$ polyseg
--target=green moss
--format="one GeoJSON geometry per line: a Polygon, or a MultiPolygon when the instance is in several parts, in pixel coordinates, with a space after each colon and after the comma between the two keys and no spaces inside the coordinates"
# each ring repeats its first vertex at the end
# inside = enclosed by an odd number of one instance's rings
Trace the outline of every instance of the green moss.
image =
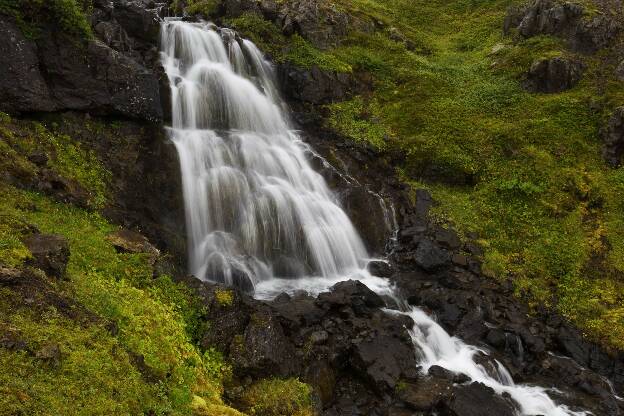
{"type": "MultiPolygon", "coordinates": [[[[206,17],[210,17],[217,12],[220,6],[221,2],[220,0],[189,0],[187,2],[185,10],[188,15],[202,15],[206,17]]],[[[177,0],[173,2],[171,7],[175,12],[180,13],[182,12],[181,8],[177,0]]]]}
{"type": "Polygon", "coordinates": [[[559,56],[572,56],[561,39],[546,35],[521,40],[501,35],[501,25],[511,1],[500,0],[476,1],[351,0],[335,3],[345,12],[384,23],[390,29],[373,33],[350,33],[338,47],[328,52],[357,71],[366,71],[373,76],[374,91],[369,95],[329,106],[328,125],[349,138],[406,155],[406,162],[398,167],[407,183],[430,190],[439,203],[432,214],[439,223],[451,223],[462,232],[476,232],[485,251],[484,270],[490,275],[515,281],[517,294],[531,304],[554,307],[586,331],[588,336],[609,346],[624,349],[623,286],[620,282],[624,271],[624,206],[621,202],[623,169],[611,170],[602,162],[599,129],[612,108],[623,103],[622,83],[614,79],[609,51],[582,57],[587,67],[582,81],[574,89],[558,94],[531,94],[521,89],[522,78],[534,60],[559,56]],[[400,31],[405,41],[391,34],[400,31]]]}
{"type": "Polygon", "coordinates": [[[52,24],[63,32],[71,36],[84,39],[88,39],[93,36],[89,20],[87,16],[91,13],[93,6],[91,0],[0,0],[0,13],[7,15],[13,16],[24,33],[30,38],[39,37],[40,27],[45,24],[52,24]]]}
{"type": "Polygon", "coordinates": [[[255,383],[245,390],[241,400],[243,410],[251,416],[313,416],[313,412],[310,386],[295,379],[289,379],[285,380],[277,379],[266,379],[255,383]]]}
{"type": "MultiPolygon", "coordinates": [[[[105,237],[116,228],[109,224],[96,213],[53,202],[43,196],[0,185],[4,197],[0,203],[0,224],[10,224],[18,219],[35,226],[42,232],[61,234],[69,240],[71,255],[67,273],[70,280],[55,284],[58,291],[70,297],[97,315],[105,322],[115,322],[115,336],[104,332],[98,325],[80,332],[66,320],[54,321],[46,318],[37,322],[34,317],[8,323],[27,335],[36,330],[58,335],[47,337],[61,343],[62,350],[82,356],[92,350],[98,359],[80,372],[80,365],[64,370],[63,363],[59,370],[42,367],[31,358],[14,353],[2,358],[6,363],[16,359],[20,364],[21,372],[2,371],[7,382],[1,384],[12,386],[11,409],[16,407],[28,414],[45,414],[45,406],[61,406],[74,401],[84,406],[75,408],[75,414],[137,414],[154,412],[158,414],[190,414],[195,395],[211,405],[220,405],[221,383],[231,373],[221,355],[211,350],[202,353],[193,343],[193,334],[203,313],[199,304],[189,293],[166,277],[151,279],[153,272],[146,254],[118,254],[105,237]],[[128,370],[134,359],[128,359],[130,353],[142,357],[147,375],[128,370]],[[63,337],[77,331],[76,336],[90,337],[83,350],[79,343],[73,346],[71,336],[66,343],[61,341],[63,337]],[[21,403],[21,390],[34,391],[37,403],[21,403]],[[110,413],[94,411],[89,403],[106,408],[110,413]],[[67,384],[56,389],[51,381],[60,374],[57,382],[67,384]],[[117,357],[114,346],[129,353],[117,357]],[[95,381],[91,384],[82,379],[88,375],[95,381]],[[50,383],[49,389],[43,390],[46,383],[50,383]]],[[[3,313],[5,317],[13,314],[3,313]]]]}
{"type": "Polygon", "coordinates": [[[283,35],[277,26],[254,13],[248,12],[236,18],[226,20],[226,24],[234,28],[244,36],[251,39],[259,48],[270,55],[275,62],[288,62],[305,69],[315,66],[327,71],[350,72],[352,67],[334,55],[315,48],[298,34],[287,36],[283,35]]]}
{"type": "Polygon", "coordinates": [[[234,298],[233,292],[230,290],[222,290],[219,289],[215,290],[215,297],[219,305],[227,307],[232,306],[234,298]]]}
{"type": "Polygon", "coordinates": [[[111,175],[103,166],[93,151],[86,148],[66,135],[56,134],[40,123],[15,120],[5,117],[0,122],[0,168],[14,176],[20,178],[25,182],[30,182],[37,176],[39,169],[29,160],[29,156],[35,153],[44,154],[48,159],[45,167],[52,170],[64,178],[77,183],[88,193],[88,204],[93,208],[101,208],[105,205],[107,198],[107,188],[111,175]]]}
{"type": "Polygon", "coordinates": [[[329,126],[345,136],[357,142],[367,143],[380,150],[387,148],[387,142],[390,137],[385,127],[378,122],[375,115],[379,110],[374,103],[367,102],[361,97],[357,97],[350,101],[336,103],[328,106],[330,113],[328,120],[329,126]]]}

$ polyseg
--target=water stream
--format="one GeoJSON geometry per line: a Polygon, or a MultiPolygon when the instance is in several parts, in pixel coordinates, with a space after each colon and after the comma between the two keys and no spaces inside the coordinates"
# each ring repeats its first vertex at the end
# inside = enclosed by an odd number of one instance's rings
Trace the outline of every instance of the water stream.
{"type": "MultiPolygon", "coordinates": [[[[284,105],[280,100],[273,68],[252,42],[238,37],[233,31],[206,23],[191,23],[170,19],[163,22],[161,31],[162,61],[171,83],[172,101],[172,126],[167,130],[178,152],[181,165],[189,250],[189,271],[198,278],[233,285],[266,299],[285,291],[290,292],[300,289],[316,294],[343,280],[357,278],[377,293],[397,297],[388,280],[372,276],[365,270],[368,254],[357,231],[320,174],[313,170],[306,156],[306,146],[288,122],[284,105]]],[[[542,387],[515,384],[506,369],[499,363],[492,375],[473,359],[480,350],[451,336],[424,312],[397,299],[404,311],[387,311],[409,315],[416,323],[410,331],[418,358],[425,372],[433,365],[438,365],[490,386],[499,393],[508,393],[516,403],[519,415],[570,416],[586,415],[556,404],[542,387]]]]}

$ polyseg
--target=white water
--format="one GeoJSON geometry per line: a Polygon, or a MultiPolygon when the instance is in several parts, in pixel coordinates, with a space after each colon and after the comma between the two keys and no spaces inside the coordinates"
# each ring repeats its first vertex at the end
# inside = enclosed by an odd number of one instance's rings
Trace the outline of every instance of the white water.
{"type": "MultiPolygon", "coordinates": [[[[237,38],[234,32],[206,23],[191,23],[169,20],[162,24],[162,60],[172,85],[172,125],[169,134],[177,149],[181,165],[189,244],[189,271],[199,278],[238,286],[255,293],[259,298],[270,298],[283,291],[305,290],[316,295],[338,282],[351,278],[360,280],[377,293],[395,297],[395,292],[387,280],[371,276],[365,269],[367,254],[359,235],[320,175],[312,169],[305,156],[305,146],[286,120],[276,85],[272,66],[250,41],[237,38]]],[[[507,393],[516,401],[519,415],[580,416],[587,412],[575,412],[553,402],[543,387],[514,384],[509,372],[499,363],[490,373],[473,359],[480,350],[452,337],[420,309],[405,305],[405,312],[387,311],[409,315],[415,322],[411,335],[424,373],[434,364],[468,376],[491,387],[499,393],[507,393]]]]}

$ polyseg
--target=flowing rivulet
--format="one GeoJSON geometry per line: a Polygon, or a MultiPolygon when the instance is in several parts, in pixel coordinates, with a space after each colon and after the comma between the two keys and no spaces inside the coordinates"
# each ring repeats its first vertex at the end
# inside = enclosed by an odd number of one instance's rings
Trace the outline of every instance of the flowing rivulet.
{"type": "Polygon", "coordinates": [[[304,288],[312,292],[322,291],[340,279],[359,278],[375,291],[394,298],[404,311],[387,311],[409,315],[415,323],[410,332],[423,372],[435,365],[463,374],[492,388],[500,394],[507,393],[515,401],[520,415],[571,416],[587,415],[553,403],[546,389],[536,386],[516,385],[506,369],[496,360],[497,369],[489,372],[473,358],[480,350],[451,336],[422,310],[409,306],[400,299],[387,281],[371,276],[363,269],[368,256],[359,235],[320,174],[314,171],[306,158],[306,146],[289,126],[277,89],[273,69],[253,43],[238,37],[233,31],[206,23],[191,23],[169,20],[163,23],[161,38],[163,62],[171,84],[173,121],[170,136],[178,151],[181,165],[189,244],[189,271],[199,278],[236,286],[260,296],[278,292],[286,288],[304,288]]]}

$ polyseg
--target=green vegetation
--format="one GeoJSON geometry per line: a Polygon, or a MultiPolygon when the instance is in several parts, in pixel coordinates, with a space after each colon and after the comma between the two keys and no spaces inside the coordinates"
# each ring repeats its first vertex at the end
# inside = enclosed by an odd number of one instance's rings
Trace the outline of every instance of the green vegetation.
{"type": "Polygon", "coordinates": [[[8,115],[0,112],[0,167],[4,171],[27,182],[34,180],[40,169],[27,157],[37,154],[47,159],[44,166],[69,181],[66,186],[79,186],[87,193],[87,204],[93,208],[102,208],[106,202],[106,189],[110,179],[110,174],[99,161],[93,151],[87,149],[67,136],[53,133],[41,123],[16,120],[12,120],[8,115]]]}
{"type": "Polygon", "coordinates": [[[232,305],[233,304],[234,296],[232,291],[230,290],[223,290],[217,289],[215,292],[215,297],[219,305],[228,307],[232,305]]]}
{"type": "MultiPolygon", "coordinates": [[[[57,292],[72,299],[102,319],[102,323],[79,325],[59,315],[52,304],[44,316],[33,313],[31,309],[16,309],[9,301],[13,296],[5,290],[0,296],[3,318],[0,325],[17,329],[29,346],[44,343],[58,343],[63,354],[57,367],[47,367],[25,352],[2,349],[4,403],[0,403],[3,409],[19,409],[28,414],[68,414],[67,403],[72,402],[74,414],[137,414],[151,411],[157,414],[190,414],[196,395],[206,403],[220,405],[221,381],[231,373],[221,355],[211,350],[202,353],[192,342],[201,311],[198,303],[186,288],[174,283],[166,276],[152,280],[152,270],[146,254],[119,254],[104,237],[115,228],[98,215],[68,205],[52,202],[48,198],[2,185],[3,199],[0,206],[0,217],[5,228],[19,221],[34,225],[43,232],[62,234],[70,240],[71,258],[68,267],[69,282],[52,282],[57,292]],[[142,365],[136,365],[136,357],[141,357],[142,365]],[[107,332],[112,322],[115,330],[107,332]]],[[[13,237],[7,241],[5,233],[0,235],[0,247],[13,245],[12,258],[3,254],[2,263],[17,264],[21,258],[21,249],[13,237]]]]}
{"type": "Polygon", "coordinates": [[[296,379],[289,379],[285,380],[277,379],[266,379],[255,383],[247,389],[245,391],[241,400],[243,409],[251,416],[313,416],[313,412],[311,396],[311,389],[307,384],[303,383],[296,379]]]}
{"type": "Polygon", "coordinates": [[[624,104],[623,83],[615,80],[607,51],[583,58],[587,68],[581,84],[561,94],[532,94],[521,89],[521,77],[536,59],[570,54],[556,37],[543,36],[522,40],[502,34],[502,23],[511,1],[350,0],[334,3],[345,12],[382,23],[384,28],[373,33],[352,32],[338,47],[326,52],[356,71],[366,71],[374,76],[373,93],[329,106],[328,125],[355,141],[366,142],[377,149],[397,151],[405,155],[405,163],[398,168],[402,178],[415,187],[428,188],[440,203],[433,214],[440,223],[452,223],[462,233],[476,232],[485,251],[485,272],[491,275],[514,281],[518,293],[532,305],[546,305],[560,311],[594,339],[614,348],[624,349],[624,205],[621,200],[624,168],[610,170],[601,159],[600,128],[613,107],[624,104]]]}
{"type": "Polygon", "coordinates": [[[91,0],[0,0],[0,13],[14,17],[22,30],[29,37],[34,38],[38,36],[40,27],[45,24],[50,24],[71,36],[84,39],[92,37],[92,32],[88,17],[92,10],[93,6],[91,0]]]}
{"type": "MultiPolygon", "coordinates": [[[[57,202],[46,196],[18,189],[5,182],[2,178],[0,190],[0,266],[24,269],[23,262],[31,256],[20,239],[36,230],[63,235],[69,240],[71,255],[65,281],[51,280],[38,271],[25,285],[0,288],[0,332],[16,340],[24,348],[0,348],[0,414],[59,415],[129,414],[182,415],[189,414],[239,414],[221,402],[222,383],[231,377],[231,371],[221,354],[211,349],[202,352],[195,344],[205,329],[204,308],[186,286],[174,282],[166,275],[155,277],[150,254],[118,253],[106,237],[116,229],[96,212],[57,202]]],[[[12,119],[5,114],[0,114],[0,167],[14,183],[33,184],[44,170],[52,170],[61,180],[77,182],[89,193],[93,209],[105,203],[110,174],[102,166],[93,152],[69,137],[53,133],[39,123],[12,119]],[[39,159],[39,166],[31,159],[39,159]]]]}
{"type": "MultiPolygon", "coordinates": [[[[202,15],[205,17],[210,17],[218,11],[221,1],[219,0],[187,0],[185,10],[187,14],[192,16],[197,14],[202,15]]],[[[176,13],[180,14],[182,11],[181,3],[177,0],[173,0],[175,1],[171,5],[171,9],[176,13]]]]}
{"type": "Polygon", "coordinates": [[[273,60],[280,63],[288,62],[303,68],[310,68],[314,65],[326,71],[350,72],[352,67],[331,54],[321,51],[315,48],[307,41],[297,34],[290,36],[284,36],[278,27],[254,13],[246,13],[239,17],[226,20],[225,24],[237,30],[244,36],[250,39],[263,51],[271,55],[273,60]]]}

